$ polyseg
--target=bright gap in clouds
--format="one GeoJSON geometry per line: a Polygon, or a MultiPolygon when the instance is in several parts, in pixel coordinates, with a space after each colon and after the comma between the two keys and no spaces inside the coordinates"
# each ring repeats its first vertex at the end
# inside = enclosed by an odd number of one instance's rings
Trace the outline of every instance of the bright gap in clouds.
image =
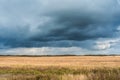
{"type": "Polygon", "coordinates": [[[44,47],[40,48],[18,48],[3,50],[5,49],[0,50],[0,55],[113,55],[113,54],[119,55],[119,49],[116,48],[116,49],[111,48],[111,49],[99,51],[91,51],[84,49],[82,49],[78,47],[73,47],[65,48],[61,47],[63,48],[49,47],[44,47]],[[113,52],[114,50],[114,53],[113,52]]]}

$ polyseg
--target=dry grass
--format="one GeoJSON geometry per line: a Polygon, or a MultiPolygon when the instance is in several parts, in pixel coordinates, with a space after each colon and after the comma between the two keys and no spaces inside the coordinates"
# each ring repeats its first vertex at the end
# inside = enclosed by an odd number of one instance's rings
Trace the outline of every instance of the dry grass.
{"type": "Polygon", "coordinates": [[[0,56],[0,80],[120,80],[120,56],[67,56],[45,57],[26,57],[4,56],[0,56]]]}

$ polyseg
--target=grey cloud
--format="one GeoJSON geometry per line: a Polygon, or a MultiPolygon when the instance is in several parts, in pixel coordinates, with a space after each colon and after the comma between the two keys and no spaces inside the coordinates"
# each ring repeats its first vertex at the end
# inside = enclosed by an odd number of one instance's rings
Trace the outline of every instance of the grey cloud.
{"type": "Polygon", "coordinates": [[[110,38],[115,39],[113,38],[118,38],[118,32],[119,34],[118,28],[120,24],[120,8],[119,10],[120,5],[118,1],[118,0],[67,0],[18,0],[10,0],[12,1],[6,0],[2,0],[0,3],[0,41],[1,45],[10,46],[15,48],[16,47],[70,47],[74,46],[89,49],[94,49],[90,47],[94,47],[96,41],[100,38],[110,38]]]}
{"type": "MultiPolygon", "coordinates": [[[[100,38],[104,38],[113,37],[116,32],[116,30],[119,24],[118,22],[120,21],[119,19],[120,15],[119,17],[120,10],[119,12],[119,6],[117,2],[112,0],[110,1],[106,0],[99,3],[99,1],[96,1],[92,2],[92,0],[87,0],[87,2],[75,0],[76,1],[54,1],[54,0],[51,2],[48,1],[48,4],[50,4],[46,6],[48,11],[46,12],[45,10],[44,16],[45,14],[48,16],[53,19],[54,19],[53,22],[49,23],[48,24],[44,26],[44,27],[48,26],[53,28],[51,30],[50,28],[46,35],[42,36],[39,34],[35,36],[33,36],[32,40],[41,41],[46,41],[69,40],[77,40],[77,41],[93,39],[100,38]],[[57,7],[54,8],[51,3],[57,4],[57,7]],[[54,28],[52,27],[55,26],[54,28]],[[89,3],[90,1],[90,5],[89,3]],[[41,37],[38,37],[39,36],[41,37]]],[[[44,28],[43,31],[45,31],[44,28]]]]}

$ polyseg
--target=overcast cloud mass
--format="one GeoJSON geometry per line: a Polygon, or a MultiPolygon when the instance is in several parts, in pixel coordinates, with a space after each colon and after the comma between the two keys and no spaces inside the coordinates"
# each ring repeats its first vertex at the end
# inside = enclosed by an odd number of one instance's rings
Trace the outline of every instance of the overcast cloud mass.
{"type": "Polygon", "coordinates": [[[65,53],[66,54],[70,52],[69,50],[73,48],[72,52],[73,54],[90,53],[100,53],[100,52],[109,54],[114,53],[120,54],[120,23],[120,0],[0,0],[0,49],[1,53],[0,54],[6,54],[13,53],[17,54],[17,51],[22,50],[20,49],[24,50],[23,54],[28,54],[30,55],[33,52],[29,52],[32,48],[33,51],[33,49],[39,54],[44,47],[48,52],[49,55],[50,50],[52,51],[50,54],[64,54],[64,49],[66,50],[65,53]],[[25,50],[29,51],[26,53],[26,51],[25,50]],[[51,48],[53,49],[55,50],[51,50],[51,48]]]}

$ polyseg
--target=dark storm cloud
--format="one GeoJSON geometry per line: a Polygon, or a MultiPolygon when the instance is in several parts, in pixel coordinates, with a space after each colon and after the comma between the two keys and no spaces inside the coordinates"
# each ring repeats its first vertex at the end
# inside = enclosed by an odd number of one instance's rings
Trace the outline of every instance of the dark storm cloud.
{"type": "Polygon", "coordinates": [[[120,24],[120,8],[119,10],[120,5],[119,0],[33,0],[10,0],[12,1],[6,0],[1,0],[0,3],[0,44],[8,47],[59,47],[68,47],[75,46],[84,48],[91,49],[91,46],[97,45],[94,43],[100,38],[110,38],[115,39],[113,38],[118,38],[118,34],[119,32],[118,28],[120,24]]]}
{"type": "MultiPolygon", "coordinates": [[[[119,4],[115,1],[112,0],[108,1],[109,0],[101,1],[102,2],[98,3],[100,1],[86,0],[88,2],[82,1],[80,1],[76,0],[71,3],[71,1],[63,1],[64,2],[63,4],[62,1],[56,1],[53,0],[53,4],[54,3],[58,4],[57,7],[55,9],[54,6],[50,6],[48,9],[50,9],[43,14],[46,16],[48,16],[54,20],[43,27],[49,26],[47,27],[54,27],[54,28],[49,30],[45,36],[43,33],[41,37],[39,33],[37,34],[39,35],[33,36],[32,40],[39,41],[50,41],[73,40],[77,41],[93,39],[102,38],[107,38],[115,36],[117,27],[118,27],[120,19],[120,14],[119,16],[120,11],[119,8],[119,4]],[[59,2],[62,4],[59,4],[57,3],[59,2]],[[76,3],[77,2],[79,3],[76,3]],[[88,3],[89,2],[91,3],[88,3]]],[[[49,6],[52,2],[49,4],[48,2],[49,6]]],[[[44,29],[43,31],[45,31],[44,29]]]]}

